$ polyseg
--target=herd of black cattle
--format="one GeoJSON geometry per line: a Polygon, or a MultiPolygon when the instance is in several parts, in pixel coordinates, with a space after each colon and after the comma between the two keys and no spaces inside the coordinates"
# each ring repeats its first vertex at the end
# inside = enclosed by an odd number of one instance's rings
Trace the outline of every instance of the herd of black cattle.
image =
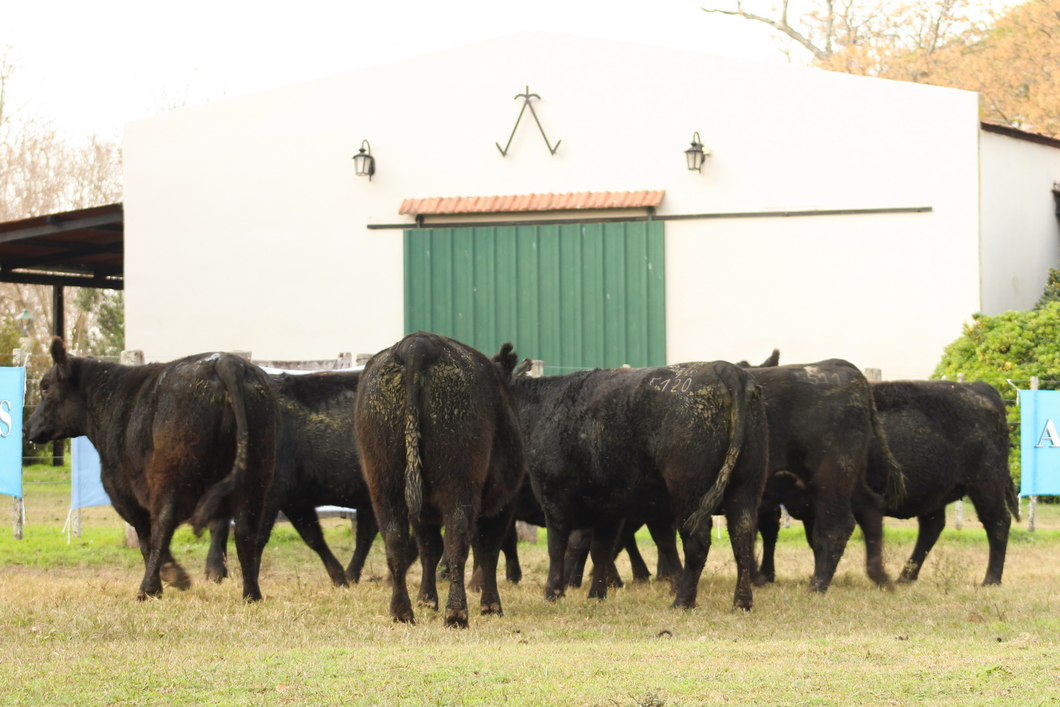
{"type": "Polygon", "coordinates": [[[225,550],[232,518],[246,601],[261,599],[258,579],[261,554],[280,510],[321,558],[334,585],[358,581],[370,544],[381,530],[393,584],[390,613],[397,622],[414,620],[405,573],[418,552],[422,568],[418,604],[438,609],[436,574],[444,555],[450,579],[445,624],[466,627],[465,562],[472,547],[482,613],[502,613],[496,578],[500,551],[505,551],[508,581],[519,581],[514,519],[547,526],[549,569],[544,596],[553,601],[579,580],[587,551],[593,561],[589,595],[602,598],[617,579],[613,561],[622,546],[630,552],[635,580],[649,576],[631,533],[646,523],[659,547],[659,575],[672,581],[675,607],[692,608],[711,540],[712,514],[725,514],[737,570],[734,608],[750,609],[753,586],[772,581],[781,504],[803,523],[816,560],[810,589],[826,591],[856,522],[864,532],[868,577],[884,588],[893,584],[882,562],[883,515],[919,519],[919,537],[899,581],[913,581],[944,526],[946,504],[968,495],[989,538],[989,562],[984,584],[1000,583],[1012,513],[1018,519],[1018,499],[1008,469],[1009,436],[1002,399],[990,384],[937,381],[869,382],[855,366],[838,358],[807,365],[779,365],[777,352],[760,367],[723,362],[687,363],[655,368],[593,369],[560,376],[529,377],[509,343],[492,359],[458,341],[418,331],[373,357],[362,370],[271,376],[237,355],[216,353],[136,367],[68,355],[60,338],[50,345],[54,365],[40,381],[40,403],[25,425],[25,437],[38,443],[86,434],[101,455],[102,481],[115,509],[137,532],[146,567],[138,598],[161,595],[163,582],[186,589],[192,581],[168,549],[176,525],[189,519],[195,531],[212,530],[206,576],[219,582],[226,575],[225,550]],[[314,508],[321,504],[357,508],[356,550],[345,570],[326,545],[314,508]],[[755,563],[755,538],[763,537],[762,560],[755,563]],[[677,553],[676,534],[682,539],[684,562],[677,553]]]}

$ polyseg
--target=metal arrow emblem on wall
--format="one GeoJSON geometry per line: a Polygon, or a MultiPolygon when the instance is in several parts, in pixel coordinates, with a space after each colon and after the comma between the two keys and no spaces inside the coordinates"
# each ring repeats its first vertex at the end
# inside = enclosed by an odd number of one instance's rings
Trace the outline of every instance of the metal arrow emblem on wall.
{"type": "Polygon", "coordinates": [[[530,101],[531,98],[541,99],[538,94],[531,94],[527,85],[526,92],[513,97],[517,100],[523,98],[524,102],[511,135],[506,146],[502,149],[499,143],[495,143],[503,156],[506,156],[509,149],[516,130],[527,107],[529,107],[532,115],[542,135],[551,154],[554,156],[562,140],[557,141],[555,147],[551,146],[530,101]]]}

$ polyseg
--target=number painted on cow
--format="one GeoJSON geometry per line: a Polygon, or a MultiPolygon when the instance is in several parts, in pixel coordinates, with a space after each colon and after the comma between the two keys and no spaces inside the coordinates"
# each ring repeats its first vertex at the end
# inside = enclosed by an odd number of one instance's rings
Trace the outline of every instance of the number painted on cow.
{"type": "Polygon", "coordinates": [[[692,382],[692,378],[671,378],[655,377],[649,380],[649,386],[660,392],[669,392],[673,393],[682,392],[686,392],[691,389],[692,382]]]}

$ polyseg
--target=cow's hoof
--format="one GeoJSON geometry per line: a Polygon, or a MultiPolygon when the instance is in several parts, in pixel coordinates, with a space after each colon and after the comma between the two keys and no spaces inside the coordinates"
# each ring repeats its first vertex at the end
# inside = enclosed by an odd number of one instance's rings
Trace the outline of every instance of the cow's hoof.
{"type": "Polygon", "coordinates": [[[491,603],[481,605],[481,611],[482,615],[491,615],[502,616],[503,612],[499,602],[491,602],[491,603]]]}
{"type": "Polygon", "coordinates": [[[160,589],[147,591],[142,589],[137,593],[137,601],[142,602],[152,599],[159,599],[162,595],[162,590],[160,589]]]}
{"type": "Polygon", "coordinates": [[[410,610],[409,612],[400,614],[393,614],[392,617],[394,623],[401,623],[414,624],[415,622],[413,613],[410,610]]]}
{"type": "Polygon", "coordinates": [[[696,608],[696,604],[694,600],[690,602],[676,599],[675,600],[672,605],[672,609],[690,610],[696,608]]]}
{"type": "Polygon", "coordinates": [[[174,562],[166,562],[161,567],[159,573],[160,579],[169,585],[183,591],[189,589],[192,584],[191,578],[185,570],[178,564],[174,562]]]}
{"type": "Polygon", "coordinates": [[[545,595],[545,599],[548,601],[556,601],[561,598],[564,597],[565,593],[563,589],[556,589],[552,590],[546,590],[545,595]]]}
{"type": "Polygon", "coordinates": [[[255,591],[251,592],[244,592],[243,599],[244,603],[254,603],[262,601],[262,596],[260,591],[255,591]]]}
{"type": "Polygon", "coordinates": [[[753,577],[752,583],[757,587],[763,587],[767,585],[775,582],[775,578],[773,575],[757,574],[753,577]]]}
{"type": "Polygon", "coordinates": [[[419,598],[417,601],[417,605],[423,607],[436,611],[438,610],[439,606],[437,598],[429,599],[431,598],[419,598]]]}
{"type": "Polygon", "coordinates": [[[521,581],[522,577],[521,569],[517,568],[513,570],[511,569],[506,570],[506,578],[508,582],[513,584],[517,584],[521,581]]]}
{"type": "Polygon", "coordinates": [[[223,568],[207,568],[205,573],[207,581],[217,584],[221,584],[228,574],[227,569],[222,567],[223,568]]]}
{"type": "Polygon", "coordinates": [[[344,575],[339,576],[332,576],[332,583],[334,587],[347,588],[350,586],[344,575]]]}
{"type": "Polygon", "coordinates": [[[983,587],[990,586],[1000,586],[1002,581],[998,578],[987,577],[982,584],[983,587]]]}
{"type": "Polygon", "coordinates": [[[459,628],[466,629],[468,626],[468,615],[467,610],[447,608],[445,615],[445,626],[452,628],[459,628]]]}
{"type": "Polygon", "coordinates": [[[751,610],[753,606],[753,601],[749,598],[740,598],[734,600],[733,607],[733,611],[737,611],[737,610],[746,612],[751,610]]]}

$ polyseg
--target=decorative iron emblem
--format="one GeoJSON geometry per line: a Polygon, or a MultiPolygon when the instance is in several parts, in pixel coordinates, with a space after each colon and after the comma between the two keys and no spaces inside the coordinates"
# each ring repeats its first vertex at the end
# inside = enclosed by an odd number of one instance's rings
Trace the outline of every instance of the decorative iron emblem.
{"type": "Polygon", "coordinates": [[[540,95],[530,93],[527,85],[525,93],[514,96],[515,100],[522,98],[524,102],[511,135],[506,146],[502,149],[499,143],[495,143],[503,156],[506,156],[509,149],[516,130],[527,107],[529,108],[534,119],[542,135],[551,154],[554,156],[562,140],[558,140],[555,146],[551,146],[531,103],[529,99],[534,98],[540,99],[540,95]]]}

